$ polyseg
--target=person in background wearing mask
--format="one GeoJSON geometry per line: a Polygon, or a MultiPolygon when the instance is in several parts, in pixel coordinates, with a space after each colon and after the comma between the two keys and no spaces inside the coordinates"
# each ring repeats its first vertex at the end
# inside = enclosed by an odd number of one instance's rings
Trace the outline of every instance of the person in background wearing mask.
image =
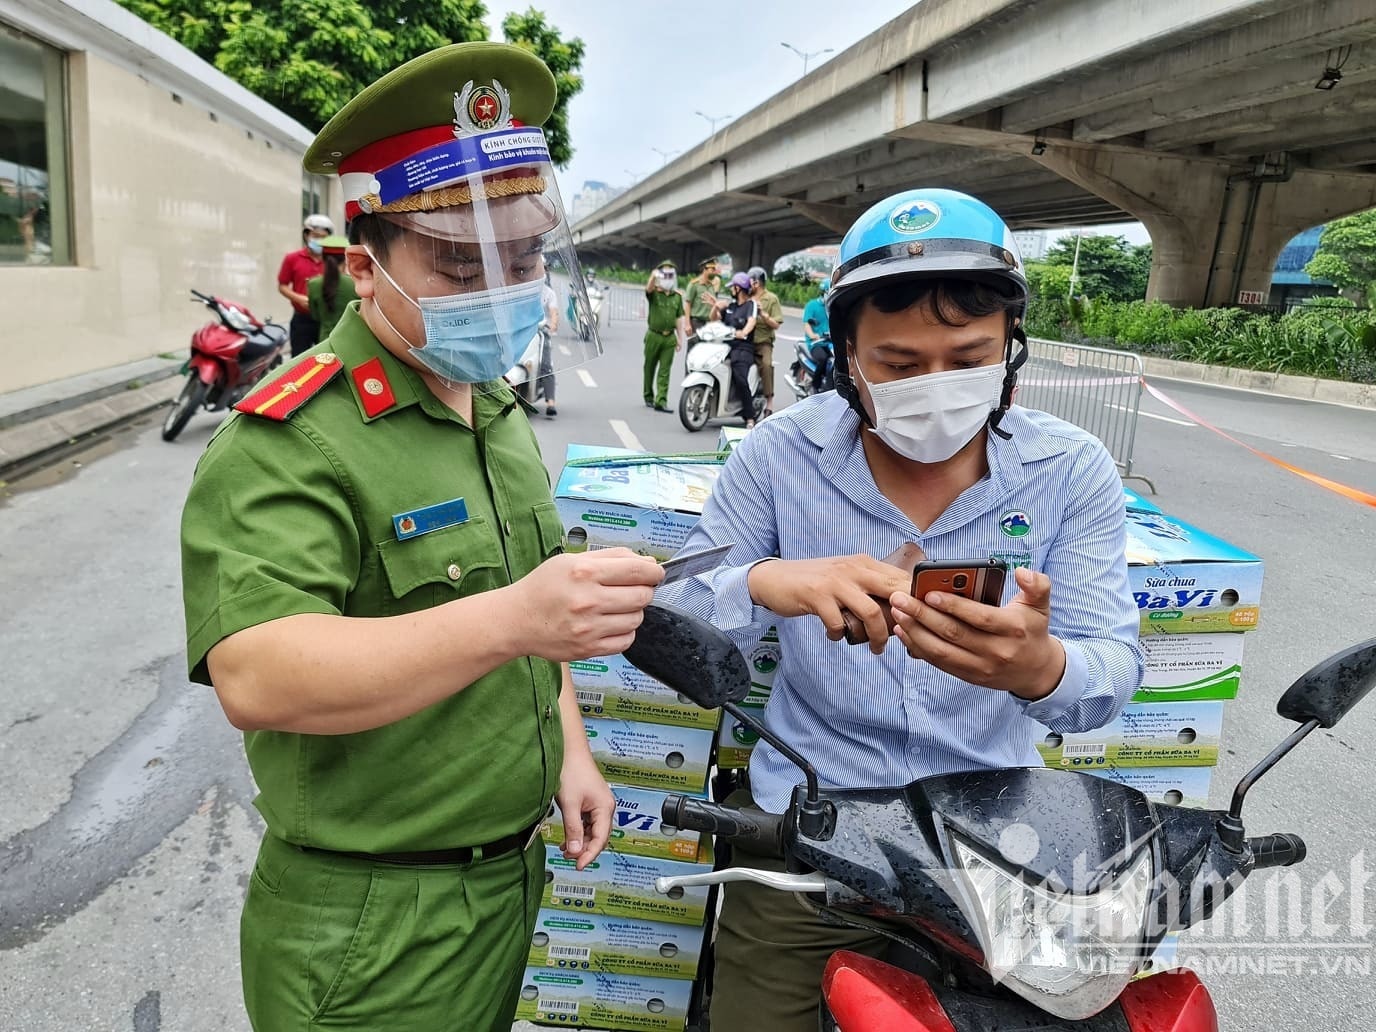
{"type": "Polygon", "coordinates": [[[644,362],[643,395],[646,406],[660,412],[670,412],[667,402],[673,354],[681,348],[686,318],[683,294],[677,289],[676,266],[668,260],[662,262],[652,271],[645,288],[647,300],[647,329],[644,339],[644,362]]]}
{"type": "Polygon", "coordinates": [[[771,416],[774,390],[774,374],[773,353],[777,330],[783,323],[782,309],[778,297],[767,289],[767,273],[761,266],[755,266],[747,271],[752,283],[751,295],[758,305],[758,320],[754,336],[755,359],[765,397],[764,417],[771,416]]]}
{"type": "Polygon", "coordinates": [[[333,331],[348,304],[358,299],[352,279],[340,272],[349,240],[341,236],[330,236],[321,240],[324,273],[307,281],[308,312],[318,325],[318,342],[324,341],[333,331]]]}
{"type": "Polygon", "coordinates": [[[751,296],[752,282],[747,273],[735,273],[728,284],[733,300],[720,311],[720,320],[734,330],[729,356],[732,379],[732,392],[740,404],[740,416],[747,429],[755,426],[755,412],[753,394],[749,384],[748,374],[755,361],[754,335],[757,331],[759,308],[751,296]]]}
{"type": "Polygon", "coordinates": [[[803,310],[804,340],[812,358],[816,370],[812,393],[828,390],[832,387],[829,369],[831,362],[831,344],[829,320],[826,311],[825,297],[832,284],[828,276],[818,283],[819,295],[809,300],[803,310]]]}
{"type": "MultiPolygon", "coordinates": [[[[333,334],[245,397],[210,442],[195,472],[182,517],[183,584],[191,680],[212,686],[230,722],[242,730],[267,829],[247,890],[240,932],[243,987],[251,1024],[258,1031],[321,1028],[376,1032],[510,1032],[543,886],[545,852],[538,829],[554,798],[565,815],[564,855],[586,869],[608,840],[614,801],[589,748],[566,663],[626,649],[663,574],[655,562],[622,548],[563,555],[563,533],[533,429],[503,377],[543,321],[544,254],[555,254],[573,278],[581,273],[541,130],[556,101],[555,78],[537,56],[506,43],[474,42],[446,46],[417,57],[366,88],[327,122],[303,157],[308,173],[337,175],[351,221],[346,260],[361,302],[345,310],[333,334]],[[416,168],[445,171],[416,181],[416,168]]],[[[555,361],[584,362],[598,350],[570,339],[555,361]]]]}
{"type": "MultiPolygon", "coordinates": [[[[1124,495],[1115,463],[1097,438],[1052,416],[1011,405],[1017,370],[1026,358],[1023,318],[1028,288],[1010,231],[992,210],[974,198],[945,189],[899,193],[866,211],[844,237],[827,302],[835,346],[837,391],[803,399],[762,424],[734,449],[683,552],[735,543],[720,568],[660,590],[660,600],[694,613],[727,632],[746,651],[776,624],[782,656],[764,719],[770,730],[813,762],[822,783],[841,788],[899,785],[946,772],[1042,765],[1034,744],[1050,729],[1064,733],[1100,728],[1116,716],[1143,679],[1137,612],[1126,575],[1124,495]],[[909,597],[910,574],[880,560],[908,540],[934,560],[1002,559],[1016,568],[1000,607],[938,593],[909,597]],[[869,648],[842,645],[845,610],[865,623],[869,648]]],[[[879,956],[887,941],[868,932],[827,925],[788,894],[749,884],[726,885],[717,933],[712,1032],[814,1032],[824,964],[837,948],[879,956]]],[[[749,794],[764,811],[783,813],[801,773],[763,741],[754,749],[749,768],[749,794]]],[[[740,852],[755,867],[783,866],[740,852]]]]}
{"type": "Polygon", "coordinates": [[[279,293],[293,305],[293,315],[289,325],[291,353],[293,358],[316,344],[319,338],[319,325],[310,313],[307,286],[309,280],[323,273],[323,240],[334,233],[333,221],[323,214],[312,214],[304,220],[302,231],[302,247],[287,254],[282,261],[278,275],[279,293]]]}
{"type": "Polygon", "coordinates": [[[552,284],[551,275],[547,268],[541,297],[545,315],[542,327],[542,347],[537,385],[537,393],[543,396],[545,403],[545,415],[552,418],[557,415],[555,400],[556,383],[553,368],[553,336],[558,332],[559,318],[557,294],[552,284]]]}

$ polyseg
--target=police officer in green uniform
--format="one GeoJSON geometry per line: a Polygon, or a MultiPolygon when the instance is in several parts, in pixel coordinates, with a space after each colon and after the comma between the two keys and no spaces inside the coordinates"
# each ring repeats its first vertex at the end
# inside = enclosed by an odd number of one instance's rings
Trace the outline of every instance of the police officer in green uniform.
{"type": "Polygon", "coordinates": [[[507,44],[471,43],[445,47],[411,61],[363,91],[325,126],[305,156],[308,172],[338,175],[351,221],[346,263],[359,295],[330,337],[243,400],[215,437],[198,465],[182,521],[183,576],[191,678],[213,686],[229,720],[243,730],[267,831],[249,882],[240,933],[244,994],[256,1032],[325,1028],[397,1032],[506,1032],[512,1019],[544,878],[538,826],[553,797],[572,819],[563,850],[584,868],[607,842],[613,799],[591,756],[564,662],[625,649],[662,574],[654,562],[620,549],[566,556],[546,472],[525,413],[499,377],[537,330],[547,254],[561,258],[577,290],[582,283],[540,126],[555,104],[555,81],[540,60],[507,44]]]}
{"type": "Polygon", "coordinates": [[[643,392],[645,404],[661,412],[670,412],[667,401],[673,354],[683,346],[680,337],[685,320],[683,295],[677,288],[677,273],[674,263],[666,260],[660,263],[652,272],[646,286],[647,310],[647,328],[644,340],[644,365],[643,392]]]}

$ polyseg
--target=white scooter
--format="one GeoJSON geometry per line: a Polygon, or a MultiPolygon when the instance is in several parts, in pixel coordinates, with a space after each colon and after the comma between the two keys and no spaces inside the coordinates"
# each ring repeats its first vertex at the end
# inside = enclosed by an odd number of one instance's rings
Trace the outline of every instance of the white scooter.
{"type": "MultiPolygon", "coordinates": [[[[741,406],[733,392],[729,355],[734,331],[723,323],[714,321],[705,324],[688,340],[687,375],[682,384],[678,407],[679,420],[688,431],[700,431],[711,419],[730,419],[738,417],[741,406]]],[[[757,368],[752,363],[748,375],[753,401],[754,418],[759,419],[764,410],[765,400],[757,368]]]]}
{"type": "Polygon", "coordinates": [[[589,280],[584,284],[588,303],[586,310],[581,304],[575,303],[571,298],[568,306],[571,320],[581,341],[587,342],[592,339],[593,331],[600,330],[600,319],[605,297],[605,290],[594,281],[589,280]]]}

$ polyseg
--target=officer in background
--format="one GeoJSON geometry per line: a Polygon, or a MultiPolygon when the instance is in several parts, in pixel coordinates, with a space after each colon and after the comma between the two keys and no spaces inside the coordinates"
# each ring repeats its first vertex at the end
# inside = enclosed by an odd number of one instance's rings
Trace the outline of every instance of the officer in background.
{"type": "Polygon", "coordinates": [[[652,271],[645,288],[647,301],[647,328],[644,340],[644,360],[643,393],[645,404],[660,412],[670,412],[667,401],[673,354],[681,348],[685,321],[685,302],[682,292],[677,289],[677,270],[673,262],[664,260],[652,271]]]}
{"type": "MultiPolygon", "coordinates": [[[[257,1032],[324,1027],[375,1032],[506,1032],[512,1020],[542,889],[544,852],[537,831],[553,797],[570,816],[564,854],[586,868],[607,842],[613,799],[590,754],[565,662],[627,648],[662,573],[654,562],[622,549],[562,555],[563,534],[532,428],[502,377],[541,320],[546,253],[582,282],[540,126],[555,105],[555,79],[539,59],[512,45],[479,42],[446,46],[406,63],[360,93],[324,127],[304,157],[307,172],[338,175],[351,221],[346,261],[361,303],[345,311],[333,335],[240,402],[201,458],[182,517],[183,578],[190,676],[213,687],[230,722],[243,730],[267,831],[249,883],[240,931],[247,1012],[257,1032]]],[[[570,340],[571,364],[597,354],[596,337],[588,347],[570,340]]]]}
{"type": "Polygon", "coordinates": [[[758,319],[754,334],[755,359],[765,399],[764,417],[772,414],[774,387],[773,354],[777,330],[783,324],[783,316],[780,300],[773,292],[767,289],[767,274],[763,267],[755,266],[747,271],[751,281],[751,297],[756,301],[758,308],[758,319]]]}
{"type": "Polygon", "coordinates": [[[323,271],[321,275],[313,277],[307,282],[308,311],[319,327],[317,342],[324,340],[332,333],[347,306],[358,298],[351,278],[342,272],[348,240],[341,236],[328,236],[321,241],[322,247],[323,271]]]}

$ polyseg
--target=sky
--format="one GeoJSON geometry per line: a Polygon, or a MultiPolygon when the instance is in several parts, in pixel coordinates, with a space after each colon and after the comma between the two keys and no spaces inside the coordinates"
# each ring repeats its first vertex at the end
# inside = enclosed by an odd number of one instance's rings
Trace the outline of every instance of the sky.
{"type": "MultiPolygon", "coordinates": [[[[585,180],[597,180],[624,187],[664,165],[666,159],[653,148],[668,152],[688,150],[710,136],[710,123],[696,111],[712,116],[742,116],[802,76],[803,59],[781,44],[788,43],[806,53],[834,49],[809,60],[809,72],[911,7],[911,0],[872,0],[849,4],[826,0],[756,0],[743,8],[744,18],[733,23],[719,6],[635,4],[605,0],[523,0],[517,3],[488,0],[488,25],[497,39],[505,14],[537,6],[564,37],[578,36],[587,44],[582,66],[585,88],[570,101],[570,134],[575,153],[569,166],[557,176],[566,209],[585,180]]],[[[1149,238],[1137,223],[1104,229],[1140,244],[1149,238]]]]}

